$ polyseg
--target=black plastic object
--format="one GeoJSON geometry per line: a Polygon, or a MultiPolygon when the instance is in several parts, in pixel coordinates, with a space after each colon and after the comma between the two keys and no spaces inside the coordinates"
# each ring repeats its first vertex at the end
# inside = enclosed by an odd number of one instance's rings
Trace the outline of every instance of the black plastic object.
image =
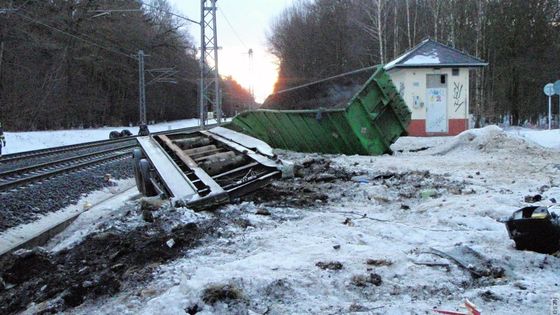
{"type": "Polygon", "coordinates": [[[546,207],[532,206],[522,208],[514,212],[510,218],[505,222],[509,237],[515,241],[516,248],[520,250],[529,250],[541,253],[550,254],[557,252],[560,248],[560,224],[559,217],[554,213],[550,213],[546,207]]]}

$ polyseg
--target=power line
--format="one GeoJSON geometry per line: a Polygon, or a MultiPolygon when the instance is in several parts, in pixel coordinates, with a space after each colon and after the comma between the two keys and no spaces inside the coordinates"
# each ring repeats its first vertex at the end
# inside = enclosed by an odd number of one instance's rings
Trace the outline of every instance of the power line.
{"type": "MultiPolygon", "coordinates": [[[[65,31],[50,25],[18,12],[14,12],[17,14],[35,23],[46,27],[60,33],[71,37],[97,47],[132,59],[136,61],[138,60],[137,51],[133,51],[125,48],[121,48],[128,52],[126,53],[121,51],[115,48],[113,48],[97,43],[92,40],[85,38],[92,38],[84,33],[79,33],[82,37],[75,34],[69,33],[65,31]]],[[[157,59],[160,63],[164,63],[162,59],[158,57],[157,59]]],[[[157,57],[152,55],[151,55],[153,57],[157,57]]],[[[145,63],[148,65],[149,63],[145,63]]]]}
{"type": "Polygon", "coordinates": [[[178,17],[193,23],[201,25],[201,22],[193,20],[189,18],[172,12],[168,10],[163,9],[157,6],[149,4],[143,1],[140,1],[141,4],[167,13],[173,16],[178,17]]]}
{"type": "Polygon", "coordinates": [[[250,49],[249,48],[241,38],[223,11],[224,10],[219,9],[220,12],[231,29],[236,37],[240,42],[246,49],[250,49]]]}

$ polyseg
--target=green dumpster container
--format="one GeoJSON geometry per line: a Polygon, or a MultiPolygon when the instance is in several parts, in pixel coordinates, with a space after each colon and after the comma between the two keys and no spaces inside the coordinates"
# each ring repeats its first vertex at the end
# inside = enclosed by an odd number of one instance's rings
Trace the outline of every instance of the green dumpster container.
{"type": "Polygon", "coordinates": [[[381,65],[373,67],[373,75],[362,85],[355,85],[356,78],[364,73],[352,72],[273,94],[264,103],[264,107],[282,109],[262,109],[244,112],[236,116],[226,127],[263,140],[273,147],[295,151],[340,154],[378,155],[390,152],[390,145],[406,132],[411,113],[381,65]]]}

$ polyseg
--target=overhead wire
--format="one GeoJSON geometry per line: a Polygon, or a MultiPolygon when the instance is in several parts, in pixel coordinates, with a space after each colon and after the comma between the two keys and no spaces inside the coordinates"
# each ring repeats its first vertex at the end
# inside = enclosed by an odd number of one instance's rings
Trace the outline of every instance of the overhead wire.
{"type": "Polygon", "coordinates": [[[165,10],[157,6],[149,4],[143,1],[139,1],[141,4],[152,8],[155,9],[160,10],[169,14],[173,16],[181,18],[193,23],[200,25],[201,25],[201,22],[193,20],[189,18],[172,12],[168,10],[165,10]]]}
{"type": "Polygon", "coordinates": [[[225,14],[221,9],[219,9],[217,10],[221,13],[225,20],[228,25],[233,32],[236,37],[244,47],[248,50],[249,48],[242,39],[237,32],[225,14]]]}
{"type": "MultiPolygon", "coordinates": [[[[138,52],[123,48],[120,50],[116,48],[112,48],[98,43],[92,40],[86,38],[92,38],[84,33],[79,33],[80,36],[67,32],[56,27],[43,22],[34,18],[21,13],[19,11],[26,11],[22,9],[18,9],[19,10],[14,13],[32,22],[43,26],[62,34],[73,38],[79,40],[88,44],[102,49],[137,61],[137,54],[138,52]],[[128,52],[123,52],[122,50],[126,50],[128,52]]],[[[153,57],[163,64],[162,59],[157,56],[149,54],[151,55],[146,55],[146,57],[153,57]]],[[[145,62],[146,66],[150,64],[150,62],[145,62]]]]}
{"type": "MultiPolygon", "coordinates": [[[[68,32],[51,25],[22,13],[19,11],[26,11],[22,7],[27,4],[30,0],[29,0],[18,7],[14,12],[15,14],[36,24],[43,26],[61,34],[65,35],[88,44],[113,53],[132,59],[136,61],[138,60],[136,51],[132,51],[124,48],[119,49],[100,44],[90,39],[86,39],[91,37],[83,33],[79,33],[80,36],[68,32]],[[121,51],[126,49],[128,53],[121,51]]],[[[192,22],[196,24],[201,24],[198,22],[181,15],[171,12],[167,10],[163,10],[156,6],[140,1],[142,5],[161,10],[169,14],[186,20],[192,22]]],[[[162,63],[162,59],[157,56],[153,55],[145,55],[148,57],[153,57],[162,63]]],[[[146,66],[150,64],[149,62],[145,62],[146,66]]]]}
{"type": "Polygon", "coordinates": [[[137,59],[131,55],[118,50],[114,48],[107,47],[90,40],[81,37],[71,33],[65,31],[51,25],[47,24],[43,22],[16,11],[15,14],[16,14],[34,23],[41,25],[57,32],[73,38],[82,41],[91,45],[102,49],[108,51],[124,56],[128,58],[137,59]]]}

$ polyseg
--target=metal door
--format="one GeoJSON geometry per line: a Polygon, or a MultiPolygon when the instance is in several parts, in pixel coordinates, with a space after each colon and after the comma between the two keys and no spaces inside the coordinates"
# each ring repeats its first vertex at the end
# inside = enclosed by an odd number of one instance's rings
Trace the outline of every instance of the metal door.
{"type": "Polygon", "coordinates": [[[447,107],[447,76],[443,74],[427,74],[426,105],[426,133],[448,133],[447,107]]]}

